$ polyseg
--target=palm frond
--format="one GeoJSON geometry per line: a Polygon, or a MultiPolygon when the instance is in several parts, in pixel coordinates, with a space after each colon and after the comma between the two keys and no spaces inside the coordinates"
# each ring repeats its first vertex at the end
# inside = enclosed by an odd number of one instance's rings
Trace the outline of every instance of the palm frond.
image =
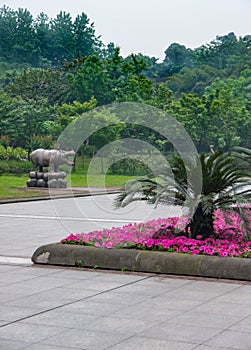
{"type": "Polygon", "coordinates": [[[187,156],[186,162],[177,154],[169,161],[172,172],[168,169],[163,170],[158,173],[156,179],[145,178],[136,180],[132,180],[126,184],[123,191],[116,199],[115,203],[116,207],[125,206],[134,201],[143,200],[150,204],[154,204],[177,205],[185,207],[192,212],[195,207],[194,215],[190,223],[191,232],[196,236],[201,231],[205,237],[207,234],[205,230],[209,230],[209,236],[213,229],[212,220],[215,209],[231,209],[235,206],[240,206],[251,202],[251,189],[250,166],[247,166],[247,160],[250,161],[251,150],[243,149],[225,153],[219,151],[209,155],[202,154],[200,157],[192,155],[187,156]],[[201,168],[203,184],[202,189],[193,182],[192,176],[200,167],[201,168]]]}

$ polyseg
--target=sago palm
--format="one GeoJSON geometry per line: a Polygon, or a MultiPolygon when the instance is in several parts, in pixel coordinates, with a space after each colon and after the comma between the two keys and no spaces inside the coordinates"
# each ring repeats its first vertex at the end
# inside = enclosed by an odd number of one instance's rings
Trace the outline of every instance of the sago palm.
{"type": "Polygon", "coordinates": [[[162,172],[159,173],[156,181],[156,172],[155,179],[147,178],[132,180],[126,184],[121,194],[116,199],[114,204],[118,207],[122,207],[127,205],[133,201],[143,200],[150,204],[156,204],[160,203],[170,205],[187,206],[190,200],[197,203],[192,217],[186,227],[186,234],[195,239],[199,234],[205,239],[213,234],[213,223],[214,213],[215,209],[232,210],[234,206],[242,208],[243,204],[251,203],[251,187],[250,170],[243,158],[238,151],[225,153],[218,151],[209,155],[203,154],[192,159],[194,160],[185,165],[180,156],[174,155],[169,163],[171,167],[173,175],[162,172]],[[199,192],[190,182],[187,175],[190,172],[195,173],[199,163],[200,164],[202,175],[202,187],[199,192]]]}

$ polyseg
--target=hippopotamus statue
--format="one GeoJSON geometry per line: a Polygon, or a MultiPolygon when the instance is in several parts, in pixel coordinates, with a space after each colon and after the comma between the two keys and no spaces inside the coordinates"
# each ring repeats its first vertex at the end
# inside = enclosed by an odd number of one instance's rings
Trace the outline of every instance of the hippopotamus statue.
{"type": "Polygon", "coordinates": [[[58,170],[58,166],[62,164],[66,164],[70,166],[74,164],[73,162],[68,160],[69,155],[70,156],[74,156],[76,152],[72,151],[54,150],[36,149],[38,150],[33,151],[30,156],[31,161],[34,165],[35,169],[38,170],[38,167],[40,172],[43,172],[43,167],[49,167],[55,172],[59,171],[58,170]]]}

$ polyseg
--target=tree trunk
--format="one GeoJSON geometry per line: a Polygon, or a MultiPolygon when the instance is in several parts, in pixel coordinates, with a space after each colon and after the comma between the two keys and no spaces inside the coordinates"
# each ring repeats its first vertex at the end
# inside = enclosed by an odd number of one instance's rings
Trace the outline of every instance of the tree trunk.
{"type": "Polygon", "coordinates": [[[204,239],[205,239],[213,235],[214,232],[213,227],[213,212],[212,212],[208,214],[203,213],[203,211],[201,205],[198,205],[198,206],[191,221],[189,225],[191,234],[191,238],[196,238],[199,234],[204,239]]]}
{"type": "Polygon", "coordinates": [[[76,165],[77,155],[77,151],[74,156],[72,170],[70,171],[75,172],[76,170],[76,165]]]}
{"type": "Polygon", "coordinates": [[[104,168],[103,156],[100,157],[101,163],[101,174],[104,174],[105,173],[104,168]]]}

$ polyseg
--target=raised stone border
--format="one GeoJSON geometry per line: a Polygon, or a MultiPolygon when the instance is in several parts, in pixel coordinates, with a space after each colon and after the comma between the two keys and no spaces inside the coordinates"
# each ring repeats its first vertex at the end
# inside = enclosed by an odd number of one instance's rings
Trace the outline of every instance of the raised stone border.
{"type": "Polygon", "coordinates": [[[197,255],[192,255],[175,253],[135,250],[136,249],[99,248],[77,245],[72,245],[57,243],[40,246],[34,253],[31,260],[36,264],[42,264],[68,266],[75,266],[80,265],[84,267],[117,270],[169,274],[219,278],[251,281],[251,259],[197,255]]]}

